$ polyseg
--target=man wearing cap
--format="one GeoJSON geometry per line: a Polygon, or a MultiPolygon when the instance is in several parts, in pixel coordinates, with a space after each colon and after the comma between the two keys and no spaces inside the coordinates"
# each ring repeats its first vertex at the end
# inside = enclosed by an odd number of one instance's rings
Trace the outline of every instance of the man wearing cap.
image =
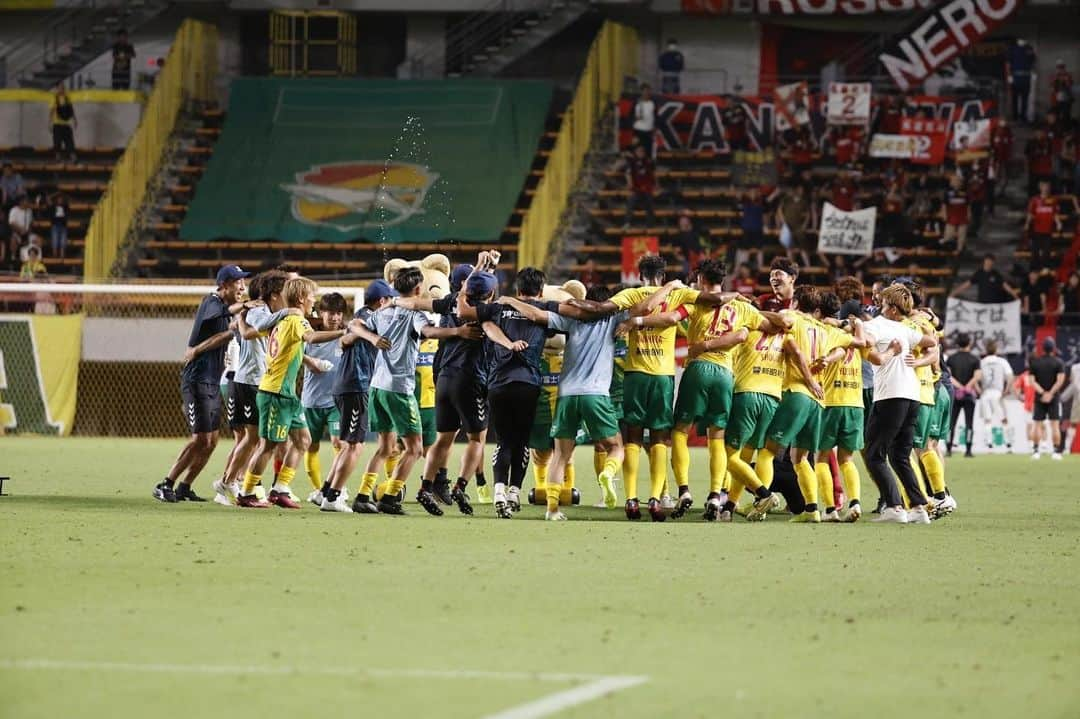
{"type": "Polygon", "coordinates": [[[376,336],[373,344],[366,324],[374,313],[386,306],[398,293],[384,280],[379,279],[369,284],[364,293],[364,305],[355,314],[340,342],[342,354],[337,366],[332,392],[340,418],[338,434],[342,448],[335,457],[321,491],[321,509],[329,511],[377,513],[377,509],[369,497],[363,500],[358,496],[351,509],[341,498],[343,490],[358,462],[364,439],[368,431],[368,394],[377,348],[390,345],[376,336]]]}
{"type": "Polygon", "coordinates": [[[1065,383],[1066,369],[1061,359],[1057,357],[1055,340],[1051,337],[1045,337],[1042,343],[1043,355],[1028,360],[1028,368],[1036,391],[1033,415],[1032,437],[1033,449],[1032,460],[1040,459],[1040,445],[1043,434],[1043,422],[1049,420],[1053,444],[1053,460],[1061,460],[1063,445],[1060,427],[1060,404],[1059,397],[1065,383]]]}
{"type": "Polygon", "coordinates": [[[232,316],[246,307],[239,301],[245,290],[245,279],[250,275],[235,265],[226,265],[218,271],[216,279],[217,289],[202,300],[196,314],[185,354],[181,380],[181,393],[185,416],[190,432],[190,438],[165,477],[153,490],[153,497],[161,502],[205,501],[193,492],[192,484],[212,454],[217,444],[221,404],[219,381],[223,371],[226,346],[232,337],[230,326],[232,316]]]}

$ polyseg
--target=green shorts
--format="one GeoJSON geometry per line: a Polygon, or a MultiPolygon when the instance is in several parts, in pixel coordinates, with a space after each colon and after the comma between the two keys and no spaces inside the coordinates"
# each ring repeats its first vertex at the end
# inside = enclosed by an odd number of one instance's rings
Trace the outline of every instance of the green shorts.
{"type": "Polygon", "coordinates": [[[822,406],[810,396],[797,392],[785,391],[770,424],[766,436],[767,440],[774,442],[782,448],[793,447],[813,452],[817,451],[821,426],[822,406]]]}
{"type": "Polygon", "coordinates": [[[749,447],[760,450],[765,444],[766,434],[780,401],[771,395],[755,392],[741,392],[733,395],[732,407],[726,430],[725,439],[727,446],[735,448],[749,447]]]}
{"type": "Polygon", "coordinates": [[[862,450],[864,446],[864,409],[860,407],[837,406],[825,408],[823,413],[818,448],[819,452],[838,448],[851,452],[856,452],[862,450]]]}
{"type": "Polygon", "coordinates": [[[694,424],[700,422],[707,427],[726,428],[731,410],[733,391],[733,376],[731,371],[713,362],[705,361],[694,361],[687,366],[682,376],[674,409],[675,425],[694,424]]]}
{"type": "Polygon", "coordinates": [[[554,445],[551,434],[552,426],[549,422],[534,422],[531,428],[528,443],[528,448],[542,451],[553,449],[554,445]]]}
{"type": "Polygon", "coordinates": [[[580,429],[584,429],[585,435],[596,441],[609,438],[619,434],[618,420],[609,398],[604,395],[572,395],[558,398],[555,415],[551,430],[551,437],[561,439],[578,438],[580,429]]]}
{"type": "Polygon", "coordinates": [[[929,438],[935,440],[948,440],[951,418],[952,399],[948,391],[944,385],[939,385],[936,390],[935,401],[935,411],[930,424],[929,434],[929,438]]]}
{"type": "Polygon", "coordinates": [[[422,431],[422,443],[424,447],[428,447],[433,446],[437,438],[436,423],[436,412],[434,407],[429,408],[419,408],[422,431]]]}
{"type": "Polygon", "coordinates": [[[674,375],[652,375],[641,372],[627,372],[624,377],[624,420],[628,426],[643,428],[656,431],[668,431],[674,426],[673,406],[674,400],[674,375]]]}
{"type": "Polygon", "coordinates": [[[323,440],[324,433],[329,432],[329,438],[337,438],[340,433],[340,413],[335,406],[324,408],[305,408],[304,412],[313,443],[323,440]]]}
{"type": "Polygon", "coordinates": [[[284,442],[288,439],[290,431],[307,428],[304,410],[299,399],[259,390],[257,393],[256,402],[259,414],[259,436],[272,442],[279,443],[284,442]]]}
{"type": "Polygon", "coordinates": [[[931,424],[935,411],[935,405],[920,404],[914,429],[913,440],[913,447],[917,449],[924,449],[927,447],[931,424]]]}
{"type": "Polygon", "coordinates": [[[422,431],[418,402],[413,394],[407,394],[372,388],[369,403],[370,430],[379,433],[393,432],[401,436],[420,435],[422,431]]]}
{"type": "Polygon", "coordinates": [[[873,404],[874,391],[873,387],[865,388],[862,391],[863,407],[865,416],[868,417],[873,404]]]}

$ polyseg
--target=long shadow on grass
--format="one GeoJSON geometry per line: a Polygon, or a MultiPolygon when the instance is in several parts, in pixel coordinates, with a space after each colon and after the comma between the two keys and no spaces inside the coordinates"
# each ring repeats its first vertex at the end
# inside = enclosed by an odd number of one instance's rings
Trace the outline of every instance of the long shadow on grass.
{"type": "MultiPolygon", "coordinates": [[[[59,495],[22,495],[5,493],[0,499],[0,512],[6,507],[13,508],[81,509],[110,510],[130,510],[134,508],[157,508],[166,509],[161,503],[156,501],[148,495],[144,498],[129,495],[113,496],[59,495]]],[[[174,509],[184,506],[195,506],[180,502],[174,509]]]]}

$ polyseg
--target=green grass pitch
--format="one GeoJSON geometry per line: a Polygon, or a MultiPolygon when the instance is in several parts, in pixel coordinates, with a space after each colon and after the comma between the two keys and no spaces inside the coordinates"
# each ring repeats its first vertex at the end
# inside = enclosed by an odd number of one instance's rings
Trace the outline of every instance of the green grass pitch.
{"type": "MultiPolygon", "coordinates": [[[[233,719],[352,714],[379,717],[867,717],[1080,717],[1080,458],[1034,463],[1024,456],[948,460],[949,484],[961,505],[956,515],[927,527],[856,525],[791,526],[779,516],[761,524],[706,525],[699,520],[707,457],[695,449],[692,468],[699,504],[687,520],[626,523],[620,510],[570,509],[570,523],[544,523],[541,508],[530,507],[512,521],[496,521],[487,506],[467,520],[451,508],[437,520],[410,503],[408,518],[320,514],[309,506],[298,512],[232,510],[212,505],[158,505],[149,493],[179,448],[179,441],[1,438],[0,475],[12,476],[0,501],[0,718],[225,717],[233,719]]],[[[576,460],[586,503],[598,499],[587,452],[576,460]]],[[[228,451],[224,442],[196,487],[206,495],[228,451]]],[[[864,477],[865,502],[871,505],[877,492],[864,477]]]]}

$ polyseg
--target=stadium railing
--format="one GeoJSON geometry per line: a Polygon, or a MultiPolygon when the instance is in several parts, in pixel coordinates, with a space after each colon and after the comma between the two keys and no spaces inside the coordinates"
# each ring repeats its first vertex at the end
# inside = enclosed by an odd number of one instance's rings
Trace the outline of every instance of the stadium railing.
{"type": "Polygon", "coordinates": [[[635,29],[613,22],[605,22],[592,45],[572,101],[565,114],[544,175],[539,182],[521,226],[518,260],[519,266],[544,266],[549,248],[588,150],[594,129],[608,107],[618,98],[625,77],[636,74],[638,53],[638,35],[635,29]]]}
{"type": "Polygon", "coordinates": [[[90,220],[84,254],[84,277],[90,281],[100,281],[109,275],[118,253],[146,193],[148,184],[156,172],[184,102],[206,102],[212,100],[217,72],[218,29],[212,25],[188,19],[181,25],[145,108],[139,126],[116,166],[103,196],[90,220]]]}

